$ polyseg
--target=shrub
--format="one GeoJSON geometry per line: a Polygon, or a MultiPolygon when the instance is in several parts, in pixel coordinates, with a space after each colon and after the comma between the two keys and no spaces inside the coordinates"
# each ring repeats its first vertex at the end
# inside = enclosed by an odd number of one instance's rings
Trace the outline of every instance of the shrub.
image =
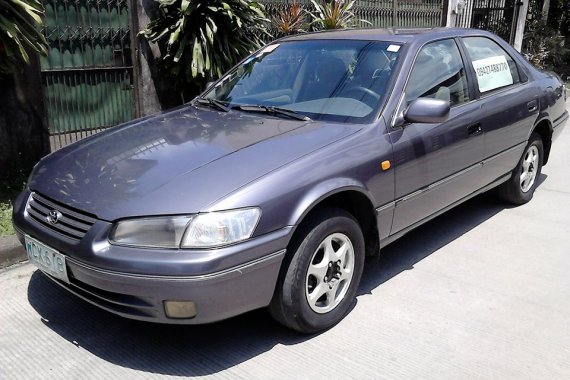
{"type": "Polygon", "coordinates": [[[0,203],[0,237],[13,234],[14,232],[12,225],[11,218],[12,212],[12,208],[10,203],[0,203]]]}
{"type": "Polygon", "coordinates": [[[275,31],[276,37],[281,37],[294,34],[305,32],[308,27],[305,10],[301,4],[294,2],[283,10],[277,12],[275,16],[271,17],[272,29],[275,31]]]}
{"type": "Polygon", "coordinates": [[[326,2],[319,3],[314,0],[310,0],[316,10],[309,12],[313,20],[312,23],[316,29],[326,30],[333,29],[340,29],[357,27],[361,24],[370,24],[368,21],[356,18],[355,13],[351,10],[355,3],[355,0],[350,1],[340,0],[333,0],[326,2]]]}
{"type": "Polygon", "coordinates": [[[523,40],[522,53],[532,64],[541,69],[546,69],[554,71],[564,78],[570,77],[570,51],[564,42],[568,39],[570,10],[570,2],[564,1],[555,1],[551,2],[550,11],[545,22],[542,12],[542,2],[535,0],[531,0],[529,4],[528,20],[526,23],[525,32],[523,40]]]}
{"type": "Polygon", "coordinates": [[[552,69],[565,63],[568,58],[568,50],[564,45],[564,37],[560,36],[557,31],[550,27],[543,20],[534,19],[529,22],[526,28],[523,43],[522,51],[526,59],[538,68],[543,69],[552,69]]]}

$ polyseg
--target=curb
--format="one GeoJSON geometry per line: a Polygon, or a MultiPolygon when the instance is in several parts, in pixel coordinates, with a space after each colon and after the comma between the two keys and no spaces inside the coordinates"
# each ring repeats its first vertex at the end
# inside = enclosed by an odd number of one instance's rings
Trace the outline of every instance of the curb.
{"type": "Polygon", "coordinates": [[[11,236],[0,237],[0,269],[6,268],[14,264],[27,260],[27,254],[25,250],[16,236],[17,235],[9,235],[11,236]]]}

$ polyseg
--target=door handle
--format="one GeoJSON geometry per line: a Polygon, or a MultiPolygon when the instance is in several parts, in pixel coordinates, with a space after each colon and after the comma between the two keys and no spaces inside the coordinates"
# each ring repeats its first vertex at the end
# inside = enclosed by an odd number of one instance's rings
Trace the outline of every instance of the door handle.
{"type": "Polygon", "coordinates": [[[538,109],[538,105],[537,100],[534,100],[527,103],[528,110],[529,112],[533,112],[537,110],[538,109]]]}
{"type": "Polygon", "coordinates": [[[481,124],[480,123],[476,123],[469,126],[468,125],[467,131],[469,136],[475,136],[481,134],[482,132],[481,124]]]}

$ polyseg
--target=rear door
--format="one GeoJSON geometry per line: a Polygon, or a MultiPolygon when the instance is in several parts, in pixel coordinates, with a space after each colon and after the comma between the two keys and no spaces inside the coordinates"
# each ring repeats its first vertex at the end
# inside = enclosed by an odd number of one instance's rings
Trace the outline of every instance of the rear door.
{"type": "Polygon", "coordinates": [[[395,192],[396,204],[391,234],[396,233],[424,219],[473,192],[480,183],[480,163],[484,157],[483,137],[477,121],[479,105],[473,101],[474,95],[468,84],[466,70],[458,45],[454,39],[445,39],[424,45],[419,52],[410,73],[406,87],[403,108],[412,101],[420,97],[437,98],[449,101],[451,107],[450,116],[446,122],[439,124],[410,123],[393,130],[390,135],[394,150],[395,170],[395,192]]]}
{"type": "Polygon", "coordinates": [[[482,168],[482,186],[487,185],[513,170],[521,156],[527,141],[529,132],[538,115],[538,98],[539,92],[532,82],[527,79],[525,74],[508,52],[495,41],[487,37],[475,36],[461,38],[463,43],[469,70],[473,79],[474,89],[481,109],[479,123],[484,135],[483,149],[485,162],[482,168]]]}

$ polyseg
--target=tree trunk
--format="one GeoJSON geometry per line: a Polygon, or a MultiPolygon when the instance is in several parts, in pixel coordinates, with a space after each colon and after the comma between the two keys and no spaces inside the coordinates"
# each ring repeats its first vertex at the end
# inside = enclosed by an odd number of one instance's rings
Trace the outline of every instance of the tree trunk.
{"type": "Polygon", "coordinates": [[[550,0],[544,0],[543,4],[541,17],[543,21],[547,22],[549,12],[550,4],[550,0]]]}
{"type": "Polygon", "coordinates": [[[25,179],[39,159],[49,152],[49,135],[44,120],[44,113],[38,57],[32,56],[31,66],[25,67],[22,73],[11,75],[0,76],[0,183],[4,184],[25,179]]]}

